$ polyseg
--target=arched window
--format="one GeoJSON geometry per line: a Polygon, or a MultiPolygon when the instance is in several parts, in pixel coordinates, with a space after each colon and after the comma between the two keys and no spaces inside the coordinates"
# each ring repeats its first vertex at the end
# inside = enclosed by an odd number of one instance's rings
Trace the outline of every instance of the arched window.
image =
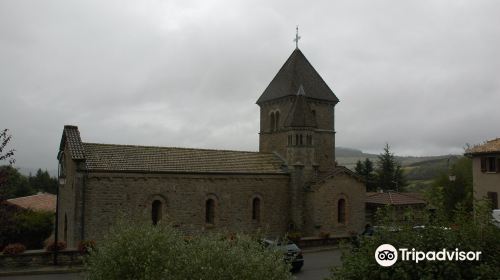
{"type": "Polygon", "coordinates": [[[152,220],[153,225],[155,225],[161,220],[162,216],[162,202],[159,200],[154,200],[152,204],[152,210],[151,214],[152,220]]]}
{"type": "Polygon", "coordinates": [[[297,134],[295,138],[296,138],[296,140],[295,145],[299,145],[299,135],[297,134]]]}
{"type": "Polygon", "coordinates": [[[275,115],[273,111],[270,116],[270,130],[271,132],[274,131],[275,125],[275,115]]]}
{"type": "Polygon", "coordinates": [[[303,145],[303,136],[301,133],[300,138],[300,145],[303,145]]]}
{"type": "Polygon", "coordinates": [[[275,114],[275,119],[274,130],[277,131],[278,131],[279,127],[279,124],[280,114],[278,110],[275,114]]]}
{"type": "Polygon", "coordinates": [[[252,220],[259,222],[260,221],[261,207],[261,202],[260,198],[257,198],[257,197],[252,200],[252,220]]]}
{"type": "Polygon", "coordinates": [[[205,218],[205,222],[208,224],[214,224],[215,216],[215,203],[214,199],[209,199],[207,200],[206,201],[205,218]]]}
{"type": "Polygon", "coordinates": [[[345,198],[344,200],[343,198],[338,200],[338,207],[337,216],[338,214],[337,220],[339,224],[345,224],[346,222],[346,207],[345,198]]]}

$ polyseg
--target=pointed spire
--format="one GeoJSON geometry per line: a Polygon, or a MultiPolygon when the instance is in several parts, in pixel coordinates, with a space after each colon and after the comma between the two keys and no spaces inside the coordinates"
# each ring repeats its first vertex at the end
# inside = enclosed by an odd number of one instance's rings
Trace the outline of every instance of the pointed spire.
{"type": "Polygon", "coordinates": [[[256,102],[259,104],[288,96],[292,96],[296,95],[299,89],[299,85],[303,85],[304,90],[307,91],[308,98],[335,103],[339,102],[339,100],[303,54],[300,49],[295,49],[256,102]]]}
{"type": "Polygon", "coordinates": [[[302,85],[300,85],[295,98],[292,108],[289,113],[285,121],[285,127],[317,127],[315,117],[312,111],[307,102],[306,94],[302,85]]]}

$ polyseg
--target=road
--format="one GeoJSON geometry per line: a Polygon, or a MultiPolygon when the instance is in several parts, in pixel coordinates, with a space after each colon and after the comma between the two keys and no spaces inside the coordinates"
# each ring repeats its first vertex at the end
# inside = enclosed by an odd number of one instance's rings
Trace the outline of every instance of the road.
{"type": "Polygon", "coordinates": [[[301,271],[293,275],[298,279],[296,280],[318,280],[323,279],[329,276],[330,272],[330,268],[333,266],[341,266],[341,253],[340,249],[335,249],[333,250],[316,252],[308,253],[304,253],[304,265],[301,271]]]}
{"type": "MultiPolygon", "coordinates": [[[[305,262],[301,271],[294,274],[297,280],[319,280],[328,277],[330,272],[330,267],[341,265],[341,253],[339,249],[335,249],[333,250],[316,252],[304,253],[304,258],[305,262]]],[[[84,275],[80,273],[66,273],[64,274],[53,274],[31,275],[10,276],[6,277],[0,277],[0,280],[84,280],[84,275]]]]}

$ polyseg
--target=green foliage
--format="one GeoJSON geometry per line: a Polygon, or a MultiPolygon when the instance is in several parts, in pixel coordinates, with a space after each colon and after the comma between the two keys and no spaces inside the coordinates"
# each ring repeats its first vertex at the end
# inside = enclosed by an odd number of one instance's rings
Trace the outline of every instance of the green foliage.
{"type": "Polygon", "coordinates": [[[388,144],[384,148],[384,152],[379,155],[378,159],[376,172],[377,182],[377,187],[384,190],[394,190],[401,191],[407,184],[406,179],[403,173],[400,162],[396,161],[394,154],[390,152],[390,148],[388,144]]]}
{"type": "Polygon", "coordinates": [[[88,279],[290,279],[289,267],[284,263],[282,252],[265,249],[260,243],[247,236],[241,235],[228,239],[220,235],[213,235],[197,236],[186,240],[178,231],[169,226],[160,224],[156,226],[142,223],[120,222],[113,226],[103,241],[99,243],[96,249],[91,251],[86,260],[87,273],[88,279]]]}
{"type": "Polygon", "coordinates": [[[412,228],[412,222],[398,223],[387,213],[383,213],[384,227],[378,228],[374,236],[361,238],[359,247],[343,246],[343,266],[332,269],[331,279],[498,279],[500,272],[500,230],[491,223],[491,211],[484,202],[477,202],[474,214],[462,208],[457,209],[454,219],[449,219],[441,213],[427,217],[424,229],[417,230],[412,228]],[[417,263],[410,261],[404,261],[398,260],[392,267],[383,267],[378,265],[374,257],[374,252],[378,246],[387,243],[397,248],[414,248],[420,251],[438,251],[445,248],[452,251],[456,248],[462,251],[482,251],[481,261],[424,261],[417,263]]]}
{"type": "Polygon", "coordinates": [[[29,249],[38,249],[43,248],[43,241],[49,237],[52,232],[53,224],[54,214],[49,212],[36,212],[28,210],[20,210],[4,205],[2,212],[2,219],[0,219],[0,228],[2,229],[0,232],[0,247],[4,246],[11,243],[22,243],[29,249]]]}
{"type": "Polygon", "coordinates": [[[356,164],[355,171],[356,175],[357,174],[363,178],[365,180],[366,184],[367,191],[377,191],[376,182],[376,177],[374,171],[373,162],[368,158],[366,158],[362,163],[360,159],[356,164]]]}
{"type": "Polygon", "coordinates": [[[29,182],[31,187],[38,192],[45,192],[49,193],[56,194],[58,182],[56,178],[50,176],[47,170],[43,171],[39,168],[35,176],[29,176],[29,182]]]}
{"type": "Polygon", "coordinates": [[[14,231],[15,235],[10,237],[10,242],[18,242],[24,244],[29,249],[36,249],[43,248],[43,241],[47,239],[51,235],[53,228],[53,224],[54,214],[50,212],[37,212],[29,210],[17,212],[14,218],[15,224],[14,231]]]}
{"type": "Polygon", "coordinates": [[[6,199],[17,197],[26,196],[35,194],[35,190],[31,186],[27,177],[19,173],[17,169],[9,165],[6,166],[0,166],[0,173],[4,174],[4,182],[1,188],[1,194],[5,200],[6,199]]]}
{"type": "Polygon", "coordinates": [[[450,170],[445,172],[441,172],[434,180],[432,187],[427,194],[427,196],[432,205],[444,210],[444,212],[450,215],[459,207],[463,207],[468,211],[472,211],[473,192],[472,169],[472,160],[466,157],[462,157],[453,164],[450,170]],[[453,180],[450,180],[450,175],[452,175],[453,180]]]}
{"type": "Polygon", "coordinates": [[[0,166],[0,173],[3,174],[4,179],[1,188],[1,194],[5,200],[12,198],[32,195],[38,192],[46,192],[56,194],[58,184],[57,179],[49,175],[48,171],[43,171],[39,168],[35,176],[31,176],[27,177],[21,174],[17,169],[9,165],[4,166],[0,166]]]}

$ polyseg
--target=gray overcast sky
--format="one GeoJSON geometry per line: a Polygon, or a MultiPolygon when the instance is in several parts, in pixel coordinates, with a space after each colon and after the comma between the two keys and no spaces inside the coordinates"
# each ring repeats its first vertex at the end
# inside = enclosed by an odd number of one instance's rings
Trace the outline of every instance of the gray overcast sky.
{"type": "Polygon", "coordinates": [[[254,103],[294,49],[295,24],[300,24],[300,48],[341,101],[336,108],[337,145],[379,153],[387,141],[399,155],[427,155],[462,153],[465,143],[477,143],[500,136],[499,116],[500,92],[500,1],[421,0],[361,1],[199,1],[43,1],[1,0],[0,8],[0,128],[9,128],[13,136],[12,147],[16,149],[16,166],[55,169],[58,146],[64,124],[78,125],[84,141],[110,143],[252,150],[258,150],[259,109],[254,103]]]}

